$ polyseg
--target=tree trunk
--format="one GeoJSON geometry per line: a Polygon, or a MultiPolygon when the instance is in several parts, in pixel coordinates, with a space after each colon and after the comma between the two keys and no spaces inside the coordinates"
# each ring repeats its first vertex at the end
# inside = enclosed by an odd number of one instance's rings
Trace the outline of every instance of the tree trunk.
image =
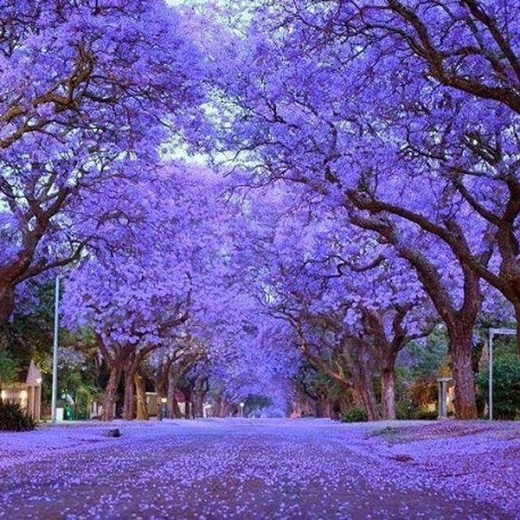
{"type": "Polygon", "coordinates": [[[105,394],[103,406],[104,409],[102,419],[106,421],[110,421],[114,419],[115,414],[116,396],[117,391],[122,374],[120,365],[116,362],[110,369],[110,374],[108,382],[105,390],[105,394]]]}
{"type": "Polygon", "coordinates": [[[185,402],[185,415],[186,419],[194,419],[193,404],[193,393],[190,389],[184,388],[183,391],[184,392],[186,401],[185,402]]]}
{"type": "Polygon", "coordinates": [[[219,395],[216,399],[216,416],[220,418],[224,418],[228,416],[229,412],[229,406],[225,399],[221,396],[223,395],[219,395]]]}
{"type": "Polygon", "coordinates": [[[202,378],[197,381],[196,387],[193,393],[193,416],[200,418],[204,416],[204,403],[206,395],[208,390],[206,378],[202,378]]]}
{"type": "Polygon", "coordinates": [[[477,413],[475,397],[475,388],[471,354],[472,346],[472,332],[460,330],[456,331],[449,329],[448,330],[450,336],[451,350],[451,360],[455,394],[455,407],[457,419],[473,419],[477,418],[477,413]]]}
{"type": "Polygon", "coordinates": [[[372,372],[368,364],[366,345],[362,344],[359,347],[357,358],[355,364],[352,358],[350,358],[351,367],[350,368],[353,378],[353,384],[358,393],[363,404],[363,407],[367,413],[369,421],[375,421],[381,419],[377,404],[372,378],[372,372]]]}
{"type": "Polygon", "coordinates": [[[14,296],[14,291],[13,287],[9,284],[6,285],[2,284],[0,286],[0,326],[2,326],[7,323],[7,322],[14,310],[15,301],[14,296]]]}
{"type": "Polygon", "coordinates": [[[324,418],[331,418],[331,403],[329,399],[328,398],[324,398],[320,400],[321,416],[324,418]]]}
{"type": "Polygon", "coordinates": [[[364,409],[366,410],[369,421],[375,421],[380,420],[380,416],[377,405],[377,401],[371,384],[371,382],[369,386],[365,384],[361,385],[359,390],[363,404],[364,409]]]}
{"type": "Polygon", "coordinates": [[[135,401],[134,397],[135,391],[135,378],[137,371],[137,366],[136,368],[132,362],[132,365],[125,371],[124,376],[124,398],[123,415],[123,419],[128,420],[133,420],[135,416],[135,401]]]}
{"type": "Polygon", "coordinates": [[[167,392],[167,413],[169,418],[179,418],[180,412],[177,402],[176,404],[175,396],[179,381],[179,378],[175,371],[175,367],[173,364],[168,373],[167,392]]]}
{"type": "Polygon", "coordinates": [[[393,343],[387,343],[385,348],[380,349],[382,353],[381,386],[381,399],[383,411],[383,418],[389,420],[396,420],[395,397],[395,360],[400,347],[395,347],[395,342],[393,343]],[[393,344],[395,348],[391,348],[393,344]]]}
{"type": "Polygon", "coordinates": [[[353,403],[354,407],[359,408],[364,408],[364,404],[363,400],[359,391],[356,387],[353,387],[351,391],[353,403]]]}
{"type": "Polygon", "coordinates": [[[381,379],[381,394],[383,409],[383,419],[393,420],[396,419],[395,402],[395,380],[393,366],[392,369],[387,368],[382,370],[381,379]]]}
{"type": "Polygon", "coordinates": [[[202,416],[202,406],[200,403],[200,396],[198,391],[194,391],[192,394],[192,416],[193,418],[197,418],[202,416]],[[200,414],[199,416],[199,412],[200,410],[200,414]]]}
{"type": "Polygon", "coordinates": [[[136,392],[136,407],[137,411],[136,416],[137,420],[148,420],[149,418],[147,403],[145,380],[143,376],[137,372],[135,373],[134,380],[136,392]]]}
{"type": "Polygon", "coordinates": [[[177,419],[183,418],[180,410],[179,403],[174,399],[171,405],[171,417],[177,419]]]}

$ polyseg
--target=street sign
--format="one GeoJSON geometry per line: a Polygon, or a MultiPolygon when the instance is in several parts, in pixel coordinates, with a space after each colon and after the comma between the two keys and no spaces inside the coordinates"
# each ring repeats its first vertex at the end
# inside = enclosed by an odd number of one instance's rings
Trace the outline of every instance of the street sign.
{"type": "Polygon", "coordinates": [[[494,335],[516,335],[516,330],[507,328],[493,328],[489,330],[490,333],[494,335]]]}

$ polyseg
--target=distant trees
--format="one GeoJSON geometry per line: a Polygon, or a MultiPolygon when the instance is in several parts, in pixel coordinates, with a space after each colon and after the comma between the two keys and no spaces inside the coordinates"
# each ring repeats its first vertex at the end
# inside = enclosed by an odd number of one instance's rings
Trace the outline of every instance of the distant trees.
{"type": "Polygon", "coordinates": [[[247,256],[248,264],[254,266],[249,274],[249,280],[271,316],[286,323],[293,335],[286,338],[286,349],[296,348],[307,362],[336,382],[345,394],[349,394],[356,405],[365,409],[370,419],[395,418],[395,366],[397,355],[408,344],[429,334],[438,319],[419,283],[407,269],[404,262],[394,257],[392,249],[374,242],[368,234],[351,227],[340,226],[333,217],[313,212],[302,205],[296,190],[289,195],[274,199],[270,193],[249,195],[248,214],[252,245],[247,256]],[[377,379],[381,388],[381,407],[378,402],[374,385],[377,379]]]}
{"type": "Polygon", "coordinates": [[[222,182],[204,170],[172,162],[161,165],[154,183],[133,186],[137,197],[127,201],[127,210],[141,217],[122,233],[119,226],[105,226],[105,240],[110,246],[91,250],[65,281],[63,309],[69,331],[86,330],[95,337],[95,345],[108,369],[109,375],[105,389],[104,419],[114,418],[118,387],[124,387],[123,418],[146,418],[146,382],[153,384],[159,402],[165,397],[168,417],[178,417],[180,412],[176,400],[176,391],[182,390],[193,407],[186,410],[187,416],[202,415],[203,397],[208,391],[208,381],[224,377],[227,397],[238,401],[257,390],[265,390],[274,369],[270,360],[256,345],[261,318],[257,315],[258,303],[240,291],[246,287],[239,282],[241,273],[232,261],[233,249],[242,246],[234,235],[233,206],[228,204],[223,196],[222,182]]]}

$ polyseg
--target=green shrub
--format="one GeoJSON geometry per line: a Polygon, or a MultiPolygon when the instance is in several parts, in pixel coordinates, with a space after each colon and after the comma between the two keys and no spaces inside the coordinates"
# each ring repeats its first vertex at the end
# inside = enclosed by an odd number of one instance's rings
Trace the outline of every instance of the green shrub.
{"type": "Polygon", "coordinates": [[[34,420],[26,415],[18,404],[9,403],[0,400],[0,430],[19,431],[26,431],[35,429],[35,424],[34,420]]]}
{"type": "Polygon", "coordinates": [[[342,415],[341,422],[349,423],[358,422],[368,422],[368,416],[365,410],[358,408],[351,408],[342,415]]]}
{"type": "MultiPolygon", "coordinates": [[[[496,360],[493,367],[493,409],[494,417],[498,419],[509,420],[515,419],[520,414],[520,361],[516,355],[508,355],[496,360]]],[[[484,398],[488,401],[488,382],[489,372],[486,370],[478,375],[477,380],[477,384],[484,398]]]]}
{"type": "Polygon", "coordinates": [[[413,415],[416,410],[416,406],[414,404],[411,400],[402,400],[404,401],[397,402],[395,406],[396,410],[396,418],[399,420],[408,420],[413,418],[413,415]]]}
{"type": "Polygon", "coordinates": [[[438,417],[438,412],[435,410],[429,410],[422,408],[418,408],[420,409],[415,410],[412,416],[413,419],[418,420],[436,420],[438,417]]]}

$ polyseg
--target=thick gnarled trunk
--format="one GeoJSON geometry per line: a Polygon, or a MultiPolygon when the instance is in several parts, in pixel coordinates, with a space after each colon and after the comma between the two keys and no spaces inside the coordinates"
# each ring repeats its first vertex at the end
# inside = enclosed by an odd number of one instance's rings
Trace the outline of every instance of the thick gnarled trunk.
{"type": "Polygon", "coordinates": [[[363,384],[359,386],[358,390],[363,404],[363,407],[367,413],[368,419],[370,421],[375,421],[380,420],[380,416],[374,391],[372,383],[363,382],[363,384]]]}
{"type": "Polygon", "coordinates": [[[123,419],[128,420],[133,420],[135,417],[135,377],[137,372],[137,368],[131,367],[125,371],[124,380],[124,396],[123,415],[123,419]]]}
{"type": "Polygon", "coordinates": [[[393,368],[384,368],[381,374],[381,398],[383,409],[383,419],[393,420],[396,419],[395,400],[395,382],[394,369],[393,368]]]}
{"type": "Polygon", "coordinates": [[[357,406],[365,410],[369,421],[376,421],[381,419],[375,394],[370,372],[367,371],[367,367],[361,362],[359,365],[352,370],[352,382],[354,401],[357,406]]]}
{"type": "Polygon", "coordinates": [[[373,371],[370,365],[370,358],[369,345],[358,339],[349,343],[353,351],[344,350],[344,356],[347,362],[352,381],[352,386],[365,411],[366,411],[369,421],[375,421],[380,420],[381,416],[379,411],[372,378],[373,371]]]}
{"type": "Polygon", "coordinates": [[[177,412],[178,410],[178,406],[175,399],[175,396],[178,383],[178,379],[175,375],[173,369],[170,369],[168,376],[167,393],[167,414],[169,418],[178,418],[177,412]]]}
{"type": "Polygon", "coordinates": [[[124,396],[123,419],[128,420],[133,420],[136,415],[136,401],[135,397],[136,389],[136,378],[139,369],[144,357],[142,353],[135,354],[133,351],[127,361],[124,372],[124,396]]]}
{"type": "Polygon", "coordinates": [[[472,331],[456,330],[451,327],[449,328],[452,372],[455,388],[455,407],[456,417],[460,419],[473,419],[477,418],[477,411],[475,397],[475,390],[474,375],[471,356],[472,346],[472,331]]]}
{"type": "Polygon", "coordinates": [[[110,374],[105,391],[103,407],[104,408],[102,418],[103,420],[108,421],[115,419],[115,411],[117,391],[121,379],[122,371],[120,365],[115,364],[110,367],[110,374]]]}
{"type": "Polygon", "coordinates": [[[146,391],[145,380],[143,376],[137,372],[134,377],[134,381],[136,392],[136,420],[149,420],[146,391]]]}
{"type": "Polygon", "coordinates": [[[216,399],[216,413],[217,417],[223,418],[228,416],[230,412],[230,408],[229,404],[223,396],[219,394],[216,399]]]}

